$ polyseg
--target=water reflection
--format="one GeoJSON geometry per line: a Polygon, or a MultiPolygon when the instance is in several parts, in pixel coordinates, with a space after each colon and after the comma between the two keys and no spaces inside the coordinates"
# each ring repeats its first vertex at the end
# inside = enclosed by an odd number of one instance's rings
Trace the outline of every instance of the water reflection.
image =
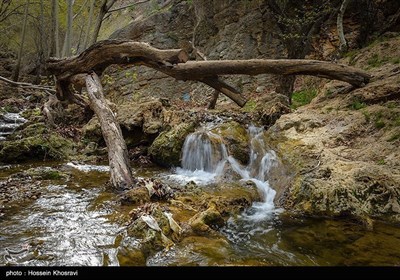
{"type": "Polygon", "coordinates": [[[32,204],[20,210],[0,223],[1,246],[1,255],[0,264],[5,265],[88,265],[92,266],[105,265],[118,265],[117,254],[117,248],[115,240],[119,233],[120,229],[116,224],[111,224],[105,216],[109,213],[104,209],[88,211],[92,201],[102,192],[101,188],[81,189],[74,189],[65,185],[49,185],[43,192],[42,196],[32,204]]]}

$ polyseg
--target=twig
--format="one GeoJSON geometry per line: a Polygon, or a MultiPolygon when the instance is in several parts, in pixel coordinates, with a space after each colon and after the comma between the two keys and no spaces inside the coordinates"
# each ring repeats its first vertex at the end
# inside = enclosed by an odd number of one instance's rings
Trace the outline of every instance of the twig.
{"type": "Polygon", "coordinates": [[[30,83],[16,82],[8,79],[4,77],[0,76],[0,80],[7,83],[18,87],[25,88],[29,88],[42,90],[47,91],[54,93],[56,93],[56,90],[52,88],[48,87],[35,85],[30,83]]]}

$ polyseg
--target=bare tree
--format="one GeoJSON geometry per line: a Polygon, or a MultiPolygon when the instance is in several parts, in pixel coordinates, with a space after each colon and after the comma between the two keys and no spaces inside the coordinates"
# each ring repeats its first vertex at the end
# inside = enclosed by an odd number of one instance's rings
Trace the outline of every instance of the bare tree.
{"type": "MultiPolygon", "coordinates": [[[[107,16],[107,14],[125,9],[150,1],[151,0],[140,0],[130,4],[122,6],[112,9],[113,5],[118,1],[116,0],[103,0],[96,21],[95,27],[90,43],[91,45],[95,43],[97,40],[102,24],[104,20],[107,16]]],[[[169,2],[167,0],[167,2],[163,4],[165,5],[169,2]]]]}
{"type": "MultiPolygon", "coordinates": [[[[3,0],[1,1],[0,2],[0,22],[2,22],[9,18],[9,17],[13,15],[20,14],[20,13],[19,9],[25,5],[26,4],[21,4],[13,5],[11,4],[16,3],[9,0],[3,0]]],[[[17,2],[21,2],[23,1],[19,1],[17,2]]]]}
{"type": "Polygon", "coordinates": [[[17,82],[19,78],[21,62],[23,53],[23,49],[26,37],[26,28],[28,20],[29,5],[30,1],[31,0],[26,0],[25,8],[24,13],[24,17],[22,33],[21,38],[20,47],[18,53],[18,57],[16,66],[14,70],[13,79],[16,83],[17,82]]]}
{"type": "Polygon", "coordinates": [[[344,34],[343,25],[343,17],[350,0],[343,0],[342,4],[341,4],[337,18],[337,29],[340,43],[339,46],[339,52],[342,53],[346,52],[348,47],[347,44],[344,34]]]}
{"type": "Polygon", "coordinates": [[[52,0],[51,9],[52,7],[51,14],[51,26],[52,30],[51,39],[50,56],[54,56],[58,57],[60,56],[59,35],[59,30],[58,9],[58,1],[56,0],[52,0]]]}
{"type": "MultiPolygon", "coordinates": [[[[310,53],[312,46],[312,39],[318,33],[323,22],[328,19],[337,0],[315,0],[317,1],[305,0],[300,6],[299,1],[291,0],[267,0],[267,4],[273,13],[277,25],[280,30],[279,36],[287,52],[287,58],[292,59],[303,59],[306,55],[310,53]]],[[[278,84],[276,91],[287,96],[290,102],[296,76],[290,75],[288,76],[280,76],[278,79],[278,84]]]]}
{"type": "Polygon", "coordinates": [[[72,33],[73,13],[73,6],[74,0],[67,0],[67,26],[65,40],[63,52],[63,56],[70,56],[71,54],[71,47],[72,33]]]}
{"type": "Polygon", "coordinates": [[[104,18],[107,13],[115,3],[117,1],[115,0],[103,0],[102,2],[98,16],[96,20],[95,29],[94,29],[91,41],[91,45],[95,43],[97,40],[104,18]]]}
{"type": "Polygon", "coordinates": [[[95,0],[92,0],[90,6],[88,20],[86,28],[85,36],[84,41],[82,48],[82,49],[86,49],[88,45],[90,33],[90,30],[92,25],[94,9],[95,0]]]}

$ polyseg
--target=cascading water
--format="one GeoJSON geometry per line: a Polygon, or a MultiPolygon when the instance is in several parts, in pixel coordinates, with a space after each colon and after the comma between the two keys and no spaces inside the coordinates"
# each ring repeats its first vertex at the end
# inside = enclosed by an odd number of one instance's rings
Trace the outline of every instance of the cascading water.
{"type": "Polygon", "coordinates": [[[275,207],[273,201],[277,192],[271,188],[267,179],[270,170],[277,162],[277,158],[276,153],[272,150],[266,150],[263,135],[263,129],[258,127],[250,126],[248,130],[250,137],[250,161],[247,167],[242,167],[231,155],[227,158],[233,170],[239,174],[242,178],[244,180],[252,181],[257,187],[262,197],[263,201],[253,203],[253,205],[243,216],[253,221],[263,220],[269,217],[274,213],[275,207]]]}
{"type": "Polygon", "coordinates": [[[203,185],[213,182],[222,174],[225,164],[227,161],[228,155],[227,150],[223,142],[221,137],[205,129],[191,134],[185,139],[182,155],[182,168],[176,168],[176,174],[169,176],[173,179],[184,182],[194,181],[196,184],[203,185]]]}
{"type": "Polygon", "coordinates": [[[6,137],[11,134],[20,126],[26,122],[27,120],[22,117],[17,113],[6,113],[2,115],[0,115],[0,141],[6,140],[6,137]]]}
{"type": "Polygon", "coordinates": [[[196,184],[203,185],[214,183],[224,174],[227,168],[231,168],[235,172],[241,176],[242,180],[251,181],[256,185],[262,197],[263,201],[254,203],[252,207],[242,216],[250,220],[262,220],[268,218],[275,210],[273,201],[276,193],[269,185],[267,179],[269,171],[277,162],[277,157],[275,152],[271,150],[267,150],[263,137],[263,128],[258,128],[254,126],[250,126],[248,130],[250,138],[250,163],[246,166],[242,166],[233,156],[229,155],[221,137],[212,132],[210,127],[206,127],[189,135],[186,139],[183,147],[182,160],[182,168],[176,168],[176,174],[169,176],[173,179],[182,182],[194,181],[196,184]]]}

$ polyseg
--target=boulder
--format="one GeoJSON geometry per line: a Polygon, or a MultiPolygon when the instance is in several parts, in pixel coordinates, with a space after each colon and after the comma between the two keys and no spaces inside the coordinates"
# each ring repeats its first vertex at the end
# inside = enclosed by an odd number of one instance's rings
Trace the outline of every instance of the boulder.
{"type": "Polygon", "coordinates": [[[149,154],[154,161],[159,164],[163,166],[169,167],[174,166],[179,166],[181,162],[181,153],[183,145],[187,135],[193,132],[196,126],[196,122],[190,122],[186,123],[182,123],[172,128],[168,131],[164,131],[156,138],[152,144],[149,149],[149,154]]]}

